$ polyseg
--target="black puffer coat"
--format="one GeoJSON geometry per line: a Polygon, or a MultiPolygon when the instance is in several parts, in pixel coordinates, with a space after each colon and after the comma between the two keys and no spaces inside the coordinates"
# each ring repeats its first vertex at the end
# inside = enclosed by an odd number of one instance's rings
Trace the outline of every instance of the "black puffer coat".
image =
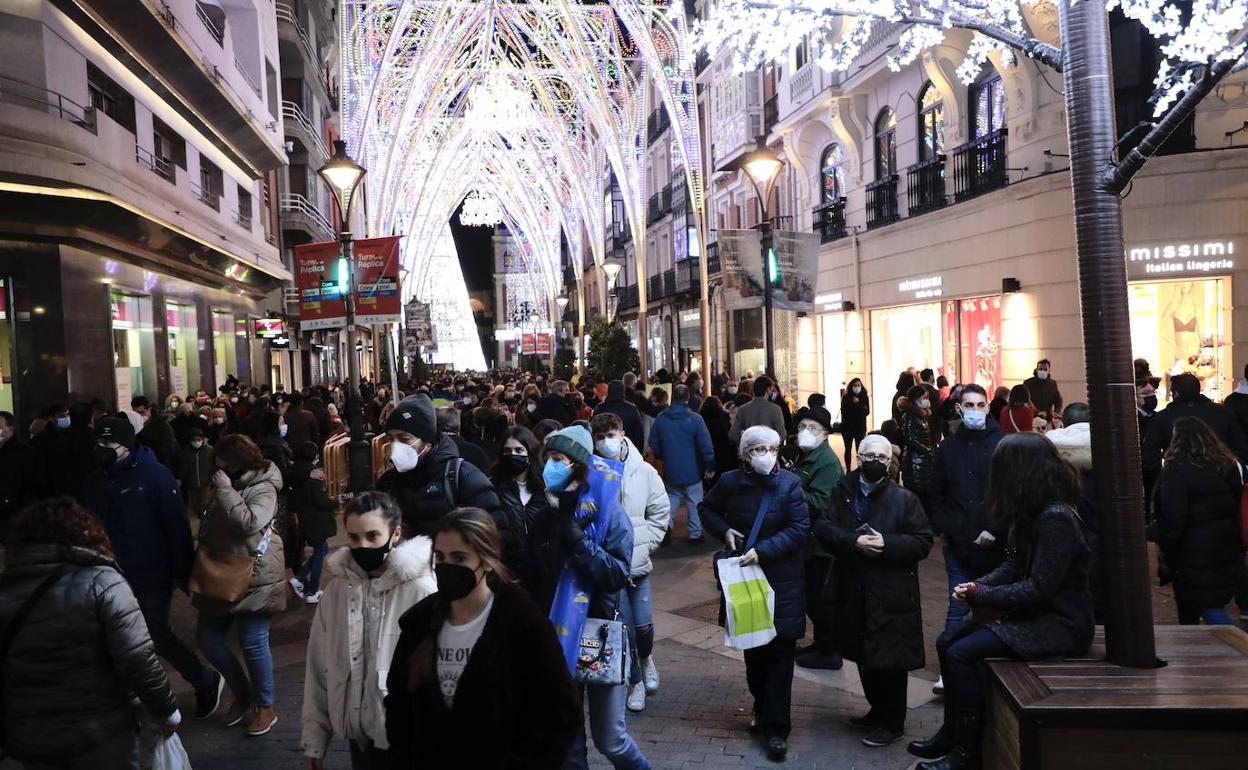
{"type": "Polygon", "coordinates": [[[755,546],[761,567],[775,594],[774,618],[777,635],[782,639],[801,639],[805,632],[805,588],[803,550],[810,528],[808,511],[799,476],[779,469],[766,477],[736,469],[726,473],[706,495],[698,510],[708,531],[720,542],[730,527],[748,537],[765,494],[770,493],[772,497],[763,519],[755,546]]]}
{"type": "Polygon", "coordinates": [[[1089,584],[1091,554],[1075,511],[1066,506],[1055,504],[1045,510],[1029,532],[1021,532],[1017,526],[1011,528],[1009,536],[1010,555],[1000,567],[976,581],[977,587],[971,605],[1005,610],[1004,619],[987,627],[1020,657],[1026,660],[1076,656],[1085,653],[1091,644],[1094,628],[1093,604],[1089,584]]]}
{"type": "Polygon", "coordinates": [[[930,517],[934,528],[944,536],[946,543],[970,573],[985,573],[999,565],[1005,559],[1005,531],[993,523],[985,502],[989,462],[996,447],[1004,436],[996,422],[989,417],[983,430],[960,429],[942,443],[937,450],[935,467],[927,499],[931,506],[930,517]],[[987,547],[977,546],[975,541],[983,530],[994,534],[995,544],[987,547]]]}
{"type": "Polygon", "coordinates": [[[841,479],[834,492],[832,510],[815,524],[815,532],[822,545],[836,555],[836,624],[838,649],[844,657],[869,669],[912,670],[925,666],[919,583],[917,573],[918,563],[928,556],[934,537],[917,495],[886,480],[866,497],[862,490],[857,469],[841,479]],[[866,556],[856,548],[857,528],[866,522],[884,536],[884,552],[879,556],[866,556]]]}
{"type": "MultiPolygon", "coordinates": [[[[447,465],[460,456],[451,436],[441,434],[428,452],[420,457],[417,467],[403,474],[391,467],[378,481],[377,489],[393,496],[401,508],[406,536],[428,535],[443,516],[455,507],[469,506],[485,509],[494,519],[502,531],[507,525],[500,514],[498,497],[488,477],[472,463],[463,460],[450,492],[454,499],[454,506],[448,501],[447,477],[447,465]]],[[[506,541],[506,532],[501,531],[506,541]]]]}
{"type": "Polygon", "coordinates": [[[1158,543],[1173,574],[1176,601],[1198,608],[1224,607],[1235,593],[1237,576],[1243,560],[1239,519],[1239,509],[1242,486],[1236,471],[1220,475],[1211,469],[1180,462],[1166,464],[1158,479],[1155,500],[1155,511],[1158,543]]]}
{"type": "Polygon", "coordinates": [[[137,731],[138,723],[133,703],[136,697],[151,717],[163,721],[178,707],[132,591],[112,560],[88,549],[36,543],[9,551],[0,590],[0,633],[12,621],[22,604],[43,579],[63,563],[71,566],[42,596],[15,637],[3,668],[5,749],[12,757],[28,761],[73,759],[122,733],[137,731]]]}
{"type": "Polygon", "coordinates": [[[518,483],[513,479],[495,479],[494,484],[500,503],[500,511],[507,523],[507,537],[503,543],[503,562],[512,570],[514,575],[524,575],[526,551],[529,534],[538,520],[543,518],[546,510],[550,505],[544,489],[537,483],[530,482],[529,487],[531,495],[527,504],[522,503],[518,483]]]}

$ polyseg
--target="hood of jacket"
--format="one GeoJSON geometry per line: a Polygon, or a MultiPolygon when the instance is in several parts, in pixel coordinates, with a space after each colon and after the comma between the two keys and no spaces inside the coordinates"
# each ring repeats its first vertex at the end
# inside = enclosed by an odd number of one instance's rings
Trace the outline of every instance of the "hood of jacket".
{"type": "Polygon", "coordinates": [[[1092,457],[1090,423],[1079,423],[1074,425],[1047,431],[1044,435],[1053,443],[1059,454],[1081,472],[1086,472],[1092,470],[1092,457]]]}
{"type": "Polygon", "coordinates": [[[240,491],[249,487],[266,482],[272,483],[279,491],[282,489],[283,483],[281,472],[272,461],[266,461],[265,466],[259,469],[247,472],[232,482],[233,489],[240,491]]]}
{"type": "MultiPolygon", "coordinates": [[[[432,541],[427,537],[422,535],[399,543],[391,552],[384,563],[385,571],[374,579],[384,591],[398,585],[433,575],[432,560],[432,541]]],[[[338,548],[326,559],[325,570],[328,577],[347,577],[362,580],[371,579],[355,561],[349,548],[338,548]]]]}
{"type": "Polygon", "coordinates": [[[132,472],[137,468],[154,464],[157,462],[154,452],[147,446],[136,443],[134,447],[125,458],[116,462],[106,470],[109,479],[114,479],[132,472]]]}

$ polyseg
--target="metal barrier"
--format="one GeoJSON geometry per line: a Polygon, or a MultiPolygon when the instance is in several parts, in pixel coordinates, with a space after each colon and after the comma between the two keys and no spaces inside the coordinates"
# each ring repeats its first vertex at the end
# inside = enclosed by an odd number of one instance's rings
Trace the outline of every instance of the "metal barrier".
{"type": "Polygon", "coordinates": [[[389,436],[385,433],[380,433],[371,438],[373,482],[374,486],[383,473],[390,468],[389,455],[389,447],[391,440],[389,436]]]}
{"type": "Polygon", "coordinates": [[[347,491],[349,478],[348,448],[349,436],[345,434],[329,439],[325,444],[322,453],[325,478],[326,492],[333,499],[347,491]]]}

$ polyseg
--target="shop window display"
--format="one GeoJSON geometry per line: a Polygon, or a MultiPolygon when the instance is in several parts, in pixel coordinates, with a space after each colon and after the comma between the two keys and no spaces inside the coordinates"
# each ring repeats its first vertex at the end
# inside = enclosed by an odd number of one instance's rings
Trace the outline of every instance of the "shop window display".
{"type": "Polygon", "coordinates": [[[990,395],[1001,382],[1001,296],[992,296],[958,301],[958,315],[959,373],[958,382],[980,384],[990,395]]]}
{"type": "Polygon", "coordinates": [[[876,428],[891,415],[891,404],[899,374],[911,367],[918,369],[931,368],[939,374],[950,376],[955,367],[945,364],[946,319],[942,303],[938,302],[870,311],[872,357],[871,420],[876,428]]]}
{"type": "Polygon", "coordinates": [[[152,303],[150,297],[116,292],[110,293],[117,405],[119,409],[128,409],[133,396],[143,395],[153,399],[156,394],[155,357],[152,303]]]}
{"type": "Polygon", "coordinates": [[[1202,392],[1211,399],[1220,402],[1232,390],[1234,374],[1230,368],[1231,291],[1229,278],[1212,278],[1200,280],[1131,283],[1129,293],[1133,355],[1148,360],[1162,381],[1158,391],[1159,401],[1169,401],[1169,378],[1184,372],[1195,374],[1201,381],[1202,392]]]}
{"type": "Polygon", "coordinates": [[[235,327],[233,315],[226,311],[214,309],[212,313],[212,326],[214,357],[214,389],[218,388],[225,383],[228,375],[236,373],[237,363],[235,341],[235,327]]]}

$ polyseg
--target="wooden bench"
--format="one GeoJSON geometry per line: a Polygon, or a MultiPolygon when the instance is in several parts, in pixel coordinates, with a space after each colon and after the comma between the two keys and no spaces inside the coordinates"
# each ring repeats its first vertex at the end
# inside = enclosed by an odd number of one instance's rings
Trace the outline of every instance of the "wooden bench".
{"type": "Polygon", "coordinates": [[[982,765],[987,770],[1241,770],[1248,768],[1248,634],[1232,626],[1156,626],[1157,655],[1168,665],[1150,670],[1121,668],[1106,661],[1101,628],[1087,657],[1053,662],[989,661],[988,715],[982,765]]]}

